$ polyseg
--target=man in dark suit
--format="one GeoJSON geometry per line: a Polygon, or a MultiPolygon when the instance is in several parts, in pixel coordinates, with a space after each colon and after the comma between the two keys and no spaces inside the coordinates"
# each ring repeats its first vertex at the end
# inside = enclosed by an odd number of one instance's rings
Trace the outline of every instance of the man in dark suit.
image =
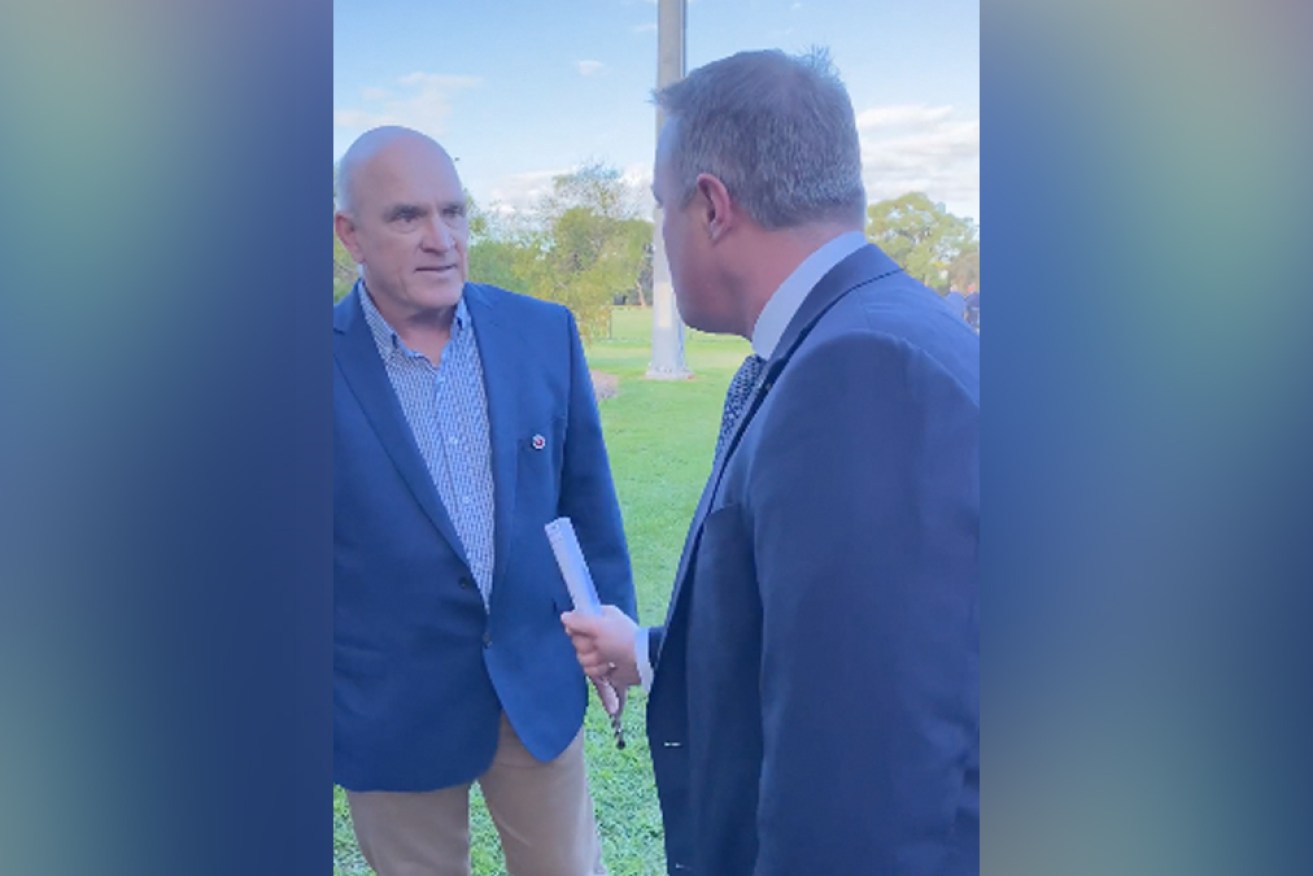
{"type": "Polygon", "coordinates": [[[978,340],[932,291],[910,278],[863,235],[865,204],[859,141],[850,100],[823,52],[796,59],[779,52],[751,52],[711,63],[656,96],[667,117],[657,146],[653,190],[664,211],[664,242],[681,313],[694,328],[747,337],[755,350],[732,380],[712,470],[688,533],[664,627],[645,630],[611,607],[597,620],[566,612],[563,618],[586,672],[624,684],[649,683],[648,734],[665,827],[669,872],[727,876],[797,876],[801,874],[969,874],[978,870],[978,340]]]}
{"type": "Polygon", "coordinates": [[[581,727],[588,687],[557,617],[572,605],[543,528],[558,515],[572,517],[602,598],[635,615],[632,577],[592,387],[575,324],[567,309],[466,281],[467,203],[452,160],[434,140],[401,127],[367,132],[352,145],[340,163],[336,232],[361,269],[361,279],[334,311],[334,551],[335,627],[334,705],[335,781],[346,789],[361,850],[380,876],[464,876],[469,873],[468,788],[477,779],[500,833],[509,871],[516,876],[578,876],[603,872],[584,766],[581,727]]]}

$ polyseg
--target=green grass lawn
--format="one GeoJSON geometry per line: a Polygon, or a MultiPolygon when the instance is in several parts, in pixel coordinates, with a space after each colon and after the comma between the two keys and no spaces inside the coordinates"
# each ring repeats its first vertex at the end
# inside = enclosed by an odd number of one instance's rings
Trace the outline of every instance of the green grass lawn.
{"type": "MultiPolygon", "coordinates": [[[[684,535],[708,473],[725,390],[733,373],[749,350],[746,340],[686,332],[686,363],[695,376],[685,381],[653,381],[644,379],[650,356],[650,310],[618,307],[613,314],[610,338],[595,340],[587,349],[590,368],[619,376],[619,394],[600,403],[602,421],[630,547],[642,623],[653,624],[663,620],[684,535]]],[[[586,745],[590,779],[608,868],[613,876],[658,876],[665,873],[660,817],[644,731],[645,697],[635,688],[625,712],[626,750],[615,749],[606,716],[594,697],[586,718],[586,745]]],[[[505,872],[495,830],[476,790],[471,808],[473,873],[477,876],[499,876],[505,872]]],[[[363,876],[371,873],[355,845],[344,794],[338,789],[334,807],[334,873],[338,876],[363,876]]]]}

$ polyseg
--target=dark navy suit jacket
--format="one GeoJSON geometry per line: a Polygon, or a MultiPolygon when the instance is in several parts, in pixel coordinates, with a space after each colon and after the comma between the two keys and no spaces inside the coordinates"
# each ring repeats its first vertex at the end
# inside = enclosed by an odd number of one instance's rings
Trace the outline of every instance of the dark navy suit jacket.
{"type": "Polygon", "coordinates": [[[978,338],[932,291],[904,275],[878,248],[868,245],[842,261],[811,290],[768,363],[764,387],[745,413],[723,463],[714,468],[687,537],[665,626],[651,631],[651,653],[656,655],[647,727],[665,827],[669,873],[732,876],[971,874],[978,873],[978,338]]]}
{"type": "Polygon", "coordinates": [[[423,791],[469,782],[486,770],[494,755],[502,710],[529,751],[541,761],[557,757],[580,730],[587,697],[585,681],[558,614],[573,607],[542,527],[557,516],[572,517],[602,600],[636,614],[631,571],[592,387],[574,320],[567,309],[488,286],[467,283],[463,294],[476,331],[488,402],[495,509],[495,562],[490,609],[486,611],[461,545],[403,414],[362,311],[357,290],[336,305],[334,315],[334,778],[350,790],[423,791]]]}

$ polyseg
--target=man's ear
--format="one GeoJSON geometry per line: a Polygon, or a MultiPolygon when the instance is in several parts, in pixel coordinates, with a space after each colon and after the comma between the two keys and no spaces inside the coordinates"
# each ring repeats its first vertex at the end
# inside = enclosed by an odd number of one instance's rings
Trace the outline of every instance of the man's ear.
{"type": "Polygon", "coordinates": [[[358,265],[363,263],[363,254],[359,246],[356,228],[350,217],[341,211],[334,214],[334,226],[336,234],[358,265]]]}
{"type": "Polygon", "coordinates": [[[697,176],[696,187],[707,232],[713,242],[717,241],[736,225],[738,220],[736,206],[723,182],[714,175],[704,173],[697,176]]]}

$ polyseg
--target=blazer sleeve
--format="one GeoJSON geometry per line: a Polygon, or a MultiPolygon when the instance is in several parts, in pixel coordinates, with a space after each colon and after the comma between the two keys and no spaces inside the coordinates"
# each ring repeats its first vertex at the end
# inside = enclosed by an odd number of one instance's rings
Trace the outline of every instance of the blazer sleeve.
{"type": "Polygon", "coordinates": [[[567,336],[570,384],[565,443],[558,515],[571,517],[602,603],[615,605],[632,618],[637,619],[637,608],[629,556],[619,507],[614,487],[593,387],[573,315],[567,311],[567,336]]]}
{"type": "Polygon", "coordinates": [[[978,753],[978,405],[973,394],[921,352],[898,340],[868,335],[841,337],[800,352],[785,372],[762,426],[767,436],[750,462],[749,510],[763,616],[761,690],[764,748],[758,807],[758,876],[815,873],[951,873],[960,824],[971,824],[978,753]]]}

